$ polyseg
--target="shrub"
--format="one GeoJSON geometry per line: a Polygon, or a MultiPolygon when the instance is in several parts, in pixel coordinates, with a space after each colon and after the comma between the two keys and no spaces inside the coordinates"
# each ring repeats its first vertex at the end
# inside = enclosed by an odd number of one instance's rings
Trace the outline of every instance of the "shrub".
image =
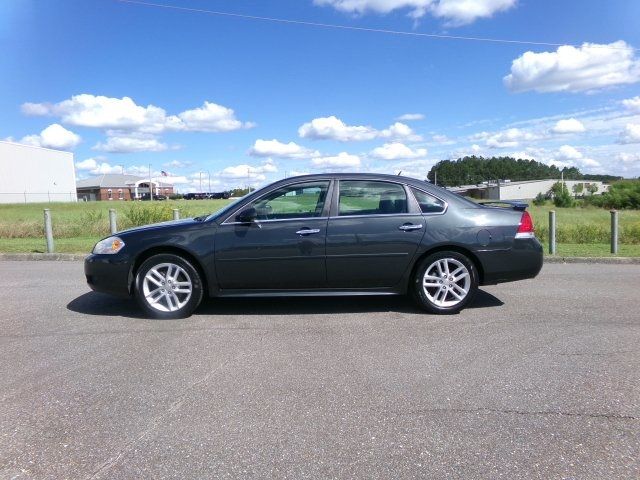
{"type": "Polygon", "coordinates": [[[561,182],[557,182],[551,187],[551,192],[553,195],[553,201],[555,206],[561,208],[566,208],[574,206],[574,200],[568,190],[565,183],[561,182]]]}
{"type": "Polygon", "coordinates": [[[546,200],[546,196],[542,193],[541,192],[537,194],[537,195],[533,200],[533,204],[537,206],[541,206],[545,204],[547,199],[546,200]]]}

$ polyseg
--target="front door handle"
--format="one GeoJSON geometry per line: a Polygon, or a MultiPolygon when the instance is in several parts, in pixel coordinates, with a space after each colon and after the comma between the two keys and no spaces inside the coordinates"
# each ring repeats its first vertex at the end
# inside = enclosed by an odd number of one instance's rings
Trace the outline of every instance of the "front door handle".
{"type": "Polygon", "coordinates": [[[415,224],[405,224],[398,227],[401,230],[405,231],[409,231],[418,230],[423,228],[423,225],[421,224],[413,225],[415,224]]]}
{"type": "Polygon", "coordinates": [[[320,233],[320,229],[316,229],[304,228],[302,229],[297,231],[296,234],[299,235],[303,236],[307,235],[320,233]]]}

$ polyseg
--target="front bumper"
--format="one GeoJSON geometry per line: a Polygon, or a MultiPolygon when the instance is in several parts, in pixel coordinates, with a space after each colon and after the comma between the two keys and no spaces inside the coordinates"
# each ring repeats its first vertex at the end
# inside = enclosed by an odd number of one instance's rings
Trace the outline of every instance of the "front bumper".
{"type": "Polygon", "coordinates": [[[124,297],[130,296],[131,274],[131,263],[129,257],[120,254],[108,255],[92,254],[85,258],[84,265],[84,270],[87,282],[90,288],[95,291],[114,295],[124,297]]]}
{"type": "Polygon", "coordinates": [[[476,252],[482,265],[484,273],[482,285],[488,285],[525,279],[534,278],[541,270],[543,263],[543,248],[539,241],[535,238],[515,239],[512,248],[505,250],[483,251],[476,252]]]}

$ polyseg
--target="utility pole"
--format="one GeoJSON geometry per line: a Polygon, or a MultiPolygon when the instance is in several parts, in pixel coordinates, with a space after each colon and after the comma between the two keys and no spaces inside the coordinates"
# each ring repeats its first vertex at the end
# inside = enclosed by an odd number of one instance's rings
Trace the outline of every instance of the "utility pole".
{"type": "Polygon", "coordinates": [[[434,185],[437,186],[437,170],[434,169],[434,185]]]}
{"type": "Polygon", "coordinates": [[[208,177],[208,192],[210,195],[211,191],[211,181],[210,172],[209,170],[207,171],[208,177]]]}
{"type": "Polygon", "coordinates": [[[199,174],[199,189],[200,193],[204,192],[202,190],[202,171],[200,171],[199,174]]]}
{"type": "Polygon", "coordinates": [[[153,201],[153,191],[151,173],[151,164],[149,164],[149,187],[150,201],[153,201]]]}

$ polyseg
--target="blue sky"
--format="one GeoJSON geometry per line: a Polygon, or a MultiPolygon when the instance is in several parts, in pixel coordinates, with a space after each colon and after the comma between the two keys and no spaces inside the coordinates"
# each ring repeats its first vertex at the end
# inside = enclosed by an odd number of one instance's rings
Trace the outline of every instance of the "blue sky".
{"type": "Polygon", "coordinates": [[[331,171],[371,171],[407,174],[423,178],[437,160],[468,155],[512,155],[560,165],[577,165],[584,173],[608,173],[634,177],[640,175],[640,50],[640,1],[452,0],[157,0],[150,2],[186,8],[366,28],[445,35],[531,41],[563,45],[532,45],[431,38],[278,23],[108,0],[2,0],[0,12],[0,139],[73,151],[79,177],[122,170],[133,173],[166,171],[181,191],[199,190],[199,171],[211,176],[213,190],[249,184],[255,186],[296,173],[331,171]]]}

